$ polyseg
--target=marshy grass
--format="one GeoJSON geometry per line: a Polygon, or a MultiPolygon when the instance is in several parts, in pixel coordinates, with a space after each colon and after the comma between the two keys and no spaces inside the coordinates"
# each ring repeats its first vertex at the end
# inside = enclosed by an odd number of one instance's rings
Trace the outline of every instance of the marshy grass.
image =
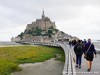
{"type": "Polygon", "coordinates": [[[51,58],[57,57],[56,56],[56,54],[61,54],[61,58],[57,59],[63,61],[64,61],[64,51],[60,48],[51,47],[41,46],[17,46],[15,47],[0,47],[0,75],[11,75],[11,72],[18,71],[22,70],[21,69],[18,65],[20,64],[27,63],[42,62],[51,58]]]}

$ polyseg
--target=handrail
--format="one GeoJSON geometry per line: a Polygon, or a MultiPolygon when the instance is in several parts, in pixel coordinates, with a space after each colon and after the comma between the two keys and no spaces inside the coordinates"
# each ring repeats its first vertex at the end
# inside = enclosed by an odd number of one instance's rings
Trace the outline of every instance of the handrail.
{"type": "Polygon", "coordinates": [[[76,75],[75,66],[74,62],[73,61],[73,55],[71,50],[65,42],[64,44],[66,47],[66,49],[64,49],[65,53],[65,59],[66,57],[65,62],[65,64],[63,72],[63,75],[76,75]]]}
{"type": "Polygon", "coordinates": [[[73,60],[73,56],[74,57],[72,52],[70,48],[71,60],[73,73],[73,75],[76,75],[75,64],[73,60]]]}

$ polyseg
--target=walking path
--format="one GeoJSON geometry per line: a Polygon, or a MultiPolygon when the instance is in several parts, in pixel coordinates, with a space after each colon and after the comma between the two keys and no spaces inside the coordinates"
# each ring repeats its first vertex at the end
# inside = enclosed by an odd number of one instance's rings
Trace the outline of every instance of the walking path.
{"type": "MultiPolygon", "coordinates": [[[[82,58],[82,68],[81,69],[77,68],[76,69],[76,75],[100,75],[100,54],[97,54],[97,57],[95,58],[94,59],[91,71],[89,72],[87,72],[87,68],[88,70],[87,65],[86,59],[84,59],[83,55],[82,58]]],[[[73,49],[74,48],[70,48],[70,49],[72,52],[75,58],[75,55],[73,49]]]]}

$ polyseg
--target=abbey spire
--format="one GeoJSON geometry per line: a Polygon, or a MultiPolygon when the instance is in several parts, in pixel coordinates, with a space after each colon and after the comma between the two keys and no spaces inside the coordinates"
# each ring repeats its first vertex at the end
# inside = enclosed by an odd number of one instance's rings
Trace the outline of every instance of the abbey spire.
{"type": "Polygon", "coordinates": [[[44,18],[45,17],[44,10],[43,10],[42,14],[42,18],[44,18]]]}

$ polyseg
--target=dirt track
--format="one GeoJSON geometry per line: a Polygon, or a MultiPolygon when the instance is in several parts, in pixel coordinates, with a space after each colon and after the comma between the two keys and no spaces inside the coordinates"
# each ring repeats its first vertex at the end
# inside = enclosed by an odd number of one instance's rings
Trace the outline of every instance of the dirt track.
{"type": "Polygon", "coordinates": [[[27,64],[23,64],[18,66],[22,67],[23,70],[21,72],[17,72],[10,74],[13,75],[62,75],[63,67],[64,67],[64,63],[63,63],[59,61],[57,61],[53,58],[44,62],[38,63],[36,63],[32,64],[34,63],[27,64]]]}

